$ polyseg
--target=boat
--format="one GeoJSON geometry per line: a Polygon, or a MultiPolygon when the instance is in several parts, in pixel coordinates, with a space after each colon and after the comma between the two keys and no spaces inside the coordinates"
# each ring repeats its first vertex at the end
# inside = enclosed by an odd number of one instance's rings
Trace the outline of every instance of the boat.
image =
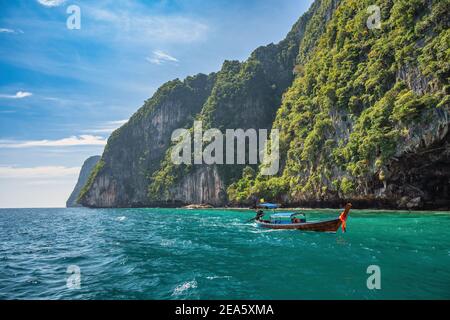
{"type": "Polygon", "coordinates": [[[270,229],[291,230],[311,231],[318,232],[331,232],[336,233],[341,226],[343,232],[346,232],[346,221],[350,210],[352,206],[349,202],[346,206],[343,212],[335,219],[319,221],[315,221],[307,222],[304,213],[298,212],[277,212],[273,211],[270,215],[269,219],[264,219],[265,214],[262,209],[270,209],[274,210],[280,207],[279,205],[270,203],[262,203],[257,206],[257,216],[252,220],[256,222],[259,227],[270,229]]]}

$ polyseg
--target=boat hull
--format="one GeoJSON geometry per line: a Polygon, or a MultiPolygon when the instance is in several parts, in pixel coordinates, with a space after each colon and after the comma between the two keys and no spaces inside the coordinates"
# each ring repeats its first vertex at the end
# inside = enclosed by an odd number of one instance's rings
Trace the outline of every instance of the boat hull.
{"type": "Polygon", "coordinates": [[[298,223],[286,224],[279,224],[257,221],[258,226],[268,229],[289,230],[296,230],[318,232],[337,232],[343,222],[339,219],[330,220],[315,222],[298,223]]]}

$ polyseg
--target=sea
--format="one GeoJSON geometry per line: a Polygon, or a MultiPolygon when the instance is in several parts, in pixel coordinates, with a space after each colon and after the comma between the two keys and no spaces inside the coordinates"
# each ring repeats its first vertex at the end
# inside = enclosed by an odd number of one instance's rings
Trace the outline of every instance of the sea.
{"type": "MultiPolygon", "coordinates": [[[[204,209],[200,210],[174,209],[103,209],[70,208],[66,209],[0,209],[0,299],[104,300],[117,299],[306,299],[450,299],[450,212],[421,212],[352,210],[347,222],[347,232],[321,233],[262,229],[252,222],[246,222],[256,214],[249,210],[204,209]]],[[[304,209],[308,221],[336,218],[341,210],[304,209]]]]}

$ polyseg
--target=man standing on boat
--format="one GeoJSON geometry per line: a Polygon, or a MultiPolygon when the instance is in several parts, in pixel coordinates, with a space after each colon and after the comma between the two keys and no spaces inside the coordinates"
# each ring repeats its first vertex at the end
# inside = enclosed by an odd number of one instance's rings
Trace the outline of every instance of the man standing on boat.
{"type": "Polygon", "coordinates": [[[256,215],[255,220],[258,221],[264,216],[264,214],[263,210],[258,210],[256,215]]]}

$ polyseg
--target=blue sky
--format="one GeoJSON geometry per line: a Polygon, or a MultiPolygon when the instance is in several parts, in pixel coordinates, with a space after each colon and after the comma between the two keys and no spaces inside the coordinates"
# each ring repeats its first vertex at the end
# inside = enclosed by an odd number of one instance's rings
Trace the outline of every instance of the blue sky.
{"type": "Polygon", "coordinates": [[[87,157],[102,153],[106,139],[112,131],[126,121],[159,86],[169,80],[199,73],[218,71],[225,59],[245,60],[256,47],[281,40],[295,22],[311,5],[312,0],[121,0],[77,0],[0,0],[0,207],[62,207],[76,182],[81,165],[87,157]],[[69,5],[78,5],[81,10],[81,30],[69,30],[66,25],[69,5]]]}

